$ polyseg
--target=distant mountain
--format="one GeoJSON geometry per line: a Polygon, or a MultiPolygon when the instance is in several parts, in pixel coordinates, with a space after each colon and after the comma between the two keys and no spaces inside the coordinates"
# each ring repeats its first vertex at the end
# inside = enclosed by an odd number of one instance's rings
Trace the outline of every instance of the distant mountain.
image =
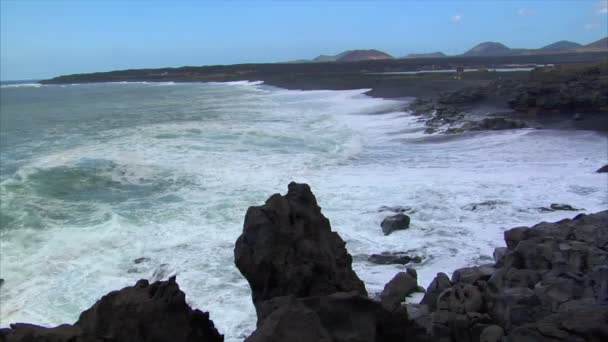
{"type": "Polygon", "coordinates": [[[607,50],[608,50],[608,37],[604,37],[604,38],[583,46],[583,48],[588,49],[607,50]]]}
{"type": "Polygon", "coordinates": [[[484,42],[477,45],[463,54],[465,56],[504,56],[513,54],[512,50],[506,46],[500,43],[496,42],[484,42]]]}
{"type": "Polygon", "coordinates": [[[312,60],[314,62],[325,62],[336,61],[340,58],[349,53],[353,52],[353,50],[348,50],[336,55],[320,55],[312,60]]]}
{"type": "Polygon", "coordinates": [[[564,50],[572,50],[577,48],[582,47],[582,45],[578,43],[570,41],[564,40],[563,40],[545,46],[539,49],[542,50],[549,50],[553,51],[564,50]]]}
{"type": "Polygon", "coordinates": [[[393,59],[394,57],[384,52],[372,49],[370,50],[353,50],[346,53],[340,56],[335,60],[338,62],[348,62],[370,60],[374,60],[393,59]]]}
{"type": "Polygon", "coordinates": [[[406,58],[439,58],[448,56],[441,52],[434,52],[432,53],[412,53],[405,56],[403,57],[406,58]]]}

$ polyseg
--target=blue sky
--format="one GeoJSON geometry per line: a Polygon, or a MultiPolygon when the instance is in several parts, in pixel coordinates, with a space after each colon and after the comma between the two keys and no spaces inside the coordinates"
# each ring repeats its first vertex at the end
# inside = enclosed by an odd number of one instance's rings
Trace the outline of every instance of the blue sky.
{"type": "Polygon", "coordinates": [[[45,78],[64,74],[132,68],[284,61],[314,57],[320,54],[335,54],[347,49],[374,48],[399,56],[414,52],[442,51],[449,54],[461,53],[482,41],[498,41],[515,48],[534,48],[564,39],[586,44],[608,35],[608,0],[546,1],[370,1],[277,1],[103,1],[99,0],[85,1],[0,0],[0,80],[45,78]]]}

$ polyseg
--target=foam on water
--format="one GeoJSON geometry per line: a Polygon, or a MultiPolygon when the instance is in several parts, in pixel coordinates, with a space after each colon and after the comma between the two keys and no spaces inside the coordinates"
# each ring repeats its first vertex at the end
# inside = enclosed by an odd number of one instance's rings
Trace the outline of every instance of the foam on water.
{"type": "MultiPolygon", "coordinates": [[[[286,91],[254,82],[235,82],[219,84],[182,84],[178,87],[158,87],[153,84],[103,84],[68,87],[46,86],[36,91],[53,91],[53,100],[69,98],[73,91],[90,101],[83,104],[61,101],[64,111],[74,116],[86,107],[96,111],[95,121],[82,114],[66,125],[53,124],[54,134],[9,140],[2,148],[3,161],[13,167],[4,171],[0,189],[2,196],[0,275],[5,281],[0,293],[0,325],[23,321],[49,325],[75,321],[81,311],[91,306],[102,294],[132,284],[139,278],[164,279],[175,273],[190,305],[206,310],[229,341],[240,341],[256,327],[248,284],[233,265],[233,249],[248,206],[262,204],[272,193],[284,191],[291,180],[309,182],[333,228],[347,241],[347,248],[355,259],[354,268],[373,294],[403,267],[371,265],[365,256],[385,251],[409,251],[424,258],[417,268],[421,285],[426,286],[437,272],[488,261],[494,247],[503,245],[502,232],[511,227],[572,216],[569,212],[541,213],[534,208],[562,202],[594,212],[608,207],[606,175],[592,173],[605,162],[607,136],[592,132],[523,130],[473,134],[447,139],[427,139],[418,120],[401,111],[404,101],[382,100],[361,95],[364,91],[286,91]],[[383,237],[379,224],[386,214],[377,212],[382,205],[405,205],[413,208],[411,229],[383,237]],[[471,210],[471,204],[495,200],[494,207],[471,210]],[[143,257],[147,258],[137,265],[133,260],[143,257]]],[[[17,115],[19,107],[8,107],[1,115],[17,115]]],[[[48,116],[44,105],[38,114],[48,116]]]]}

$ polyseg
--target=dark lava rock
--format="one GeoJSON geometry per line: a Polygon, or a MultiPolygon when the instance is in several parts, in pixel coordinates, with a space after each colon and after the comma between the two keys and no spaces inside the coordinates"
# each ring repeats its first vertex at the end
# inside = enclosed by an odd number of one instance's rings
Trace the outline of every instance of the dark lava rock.
{"type": "Polygon", "coordinates": [[[404,265],[410,263],[420,263],[422,260],[422,258],[418,256],[411,257],[404,253],[400,252],[384,252],[380,254],[373,254],[369,256],[368,261],[372,263],[384,265],[391,264],[397,264],[404,265]]]}
{"type": "Polygon", "coordinates": [[[499,117],[495,118],[485,118],[479,121],[469,122],[463,125],[462,129],[466,131],[498,130],[519,129],[528,127],[526,123],[522,121],[506,119],[504,118],[499,117]]]}
{"type": "Polygon", "coordinates": [[[285,341],[306,342],[374,342],[428,341],[423,329],[407,319],[407,312],[405,308],[399,308],[392,312],[387,311],[377,302],[353,292],[337,292],[330,295],[296,298],[292,296],[276,297],[260,304],[258,327],[245,341],[250,342],[281,342],[285,341]]]}
{"type": "Polygon", "coordinates": [[[383,307],[390,311],[392,311],[399,307],[401,303],[405,300],[405,297],[417,291],[418,287],[417,278],[417,272],[413,269],[407,269],[407,272],[400,272],[387,283],[380,295],[380,297],[383,307]]]}
{"type": "Polygon", "coordinates": [[[387,310],[382,304],[369,298],[363,284],[351,268],[352,259],[345,249],[345,244],[336,232],[332,232],[328,220],[323,216],[314,196],[307,185],[290,183],[287,194],[283,196],[276,194],[270,197],[264,206],[248,208],[243,233],[236,242],[235,259],[236,265],[249,282],[252,289],[252,295],[258,318],[257,329],[245,340],[249,342],[286,341],[368,342],[426,341],[427,337],[423,328],[407,318],[407,308],[398,305],[391,310],[387,310]]]}
{"type": "Polygon", "coordinates": [[[504,335],[504,331],[500,326],[494,325],[490,325],[483,329],[480,336],[480,342],[501,342],[504,335]]]}
{"type": "Polygon", "coordinates": [[[297,298],[351,291],[366,296],[367,293],[363,283],[351,268],[352,258],[345,248],[345,243],[337,233],[331,231],[329,220],[323,216],[315,198],[308,185],[291,182],[288,187],[288,193],[284,196],[277,194],[272,195],[263,206],[250,207],[247,212],[242,234],[238,239],[235,246],[235,262],[237,267],[250,284],[254,304],[276,297],[292,295],[297,298]]]}
{"type": "Polygon", "coordinates": [[[137,258],[132,261],[136,264],[138,264],[150,261],[150,258],[146,257],[139,257],[141,258],[137,258]]]}
{"type": "Polygon", "coordinates": [[[422,300],[421,299],[421,304],[428,305],[429,309],[435,310],[437,306],[437,300],[440,294],[445,290],[450,287],[452,284],[448,276],[444,273],[437,273],[436,277],[433,280],[427,289],[425,294],[422,300]]]}
{"type": "Polygon", "coordinates": [[[546,207],[540,207],[537,209],[541,212],[545,212],[564,211],[580,211],[585,209],[583,209],[575,208],[570,205],[566,204],[562,204],[552,203],[548,208],[546,207]]]}
{"type": "Polygon", "coordinates": [[[502,248],[495,250],[496,265],[491,266],[468,267],[454,271],[451,285],[446,276],[436,278],[427,291],[422,303],[427,304],[431,312],[428,327],[433,341],[501,341],[502,337],[507,341],[602,341],[608,339],[608,237],[608,211],[588,215],[580,214],[574,218],[552,223],[542,223],[530,228],[526,227],[513,228],[504,233],[507,249],[502,248]]]}
{"type": "Polygon", "coordinates": [[[608,173],[608,164],[605,165],[596,171],[598,173],[608,173]]]}
{"type": "Polygon", "coordinates": [[[401,230],[409,228],[410,220],[409,216],[404,214],[400,213],[393,216],[386,217],[382,222],[381,225],[384,235],[388,235],[397,230],[401,230]]]}
{"type": "Polygon", "coordinates": [[[580,209],[575,208],[570,205],[566,204],[557,204],[555,203],[550,205],[550,209],[554,210],[573,211],[579,211],[580,209]]]}
{"type": "Polygon", "coordinates": [[[111,292],[103,297],[89,309],[83,312],[77,322],[73,325],[64,324],[54,328],[46,328],[29,324],[11,324],[10,328],[0,330],[0,340],[14,342],[38,341],[67,342],[91,342],[114,341],[118,342],[157,341],[224,341],[223,336],[219,334],[210,318],[208,313],[190,307],[185,300],[185,294],[179,289],[174,277],[166,281],[149,284],[147,280],[140,280],[134,286],[111,292]]]}
{"type": "Polygon", "coordinates": [[[487,281],[494,272],[495,268],[489,265],[483,265],[485,266],[471,267],[467,267],[459,269],[454,272],[452,276],[452,283],[459,283],[474,284],[481,280],[487,281]]]}

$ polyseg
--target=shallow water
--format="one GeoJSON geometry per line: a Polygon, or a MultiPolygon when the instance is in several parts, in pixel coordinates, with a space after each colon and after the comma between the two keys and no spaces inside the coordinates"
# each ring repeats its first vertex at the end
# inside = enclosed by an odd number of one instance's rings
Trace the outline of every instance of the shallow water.
{"type": "Polygon", "coordinates": [[[284,191],[291,180],[309,183],[332,226],[343,237],[355,259],[354,267],[371,293],[378,291],[402,266],[380,266],[367,263],[365,255],[386,251],[408,251],[425,259],[417,267],[420,282],[425,288],[437,272],[489,261],[494,247],[503,245],[502,236],[504,229],[574,216],[571,212],[542,213],[534,208],[562,202],[594,212],[608,207],[607,175],[593,172],[607,161],[608,148],[606,135],[582,131],[524,130],[469,134],[438,139],[423,134],[422,124],[402,111],[404,102],[369,98],[358,91],[287,91],[257,83],[237,82],[220,84],[131,83],[2,87],[1,95],[0,186],[0,277],[6,280],[0,291],[0,327],[19,321],[49,325],[75,321],[80,313],[109,291],[133,284],[139,278],[166,278],[175,273],[190,305],[211,312],[211,317],[229,341],[240,341],[255,328],[255,315],[247,282],[233,265],[233,248],[248,206],[261,204],[273,193],[284,191]],[[401,205],[413,208],[411,229],[383,236],[379,224],[386,214],[377,212],[382,205],[401,205]],[[496,200],[494,207],[470,210],[471,204],[496,200]],[[150,259],[136,265],[133,260],[142,256],[150,259]]]}

